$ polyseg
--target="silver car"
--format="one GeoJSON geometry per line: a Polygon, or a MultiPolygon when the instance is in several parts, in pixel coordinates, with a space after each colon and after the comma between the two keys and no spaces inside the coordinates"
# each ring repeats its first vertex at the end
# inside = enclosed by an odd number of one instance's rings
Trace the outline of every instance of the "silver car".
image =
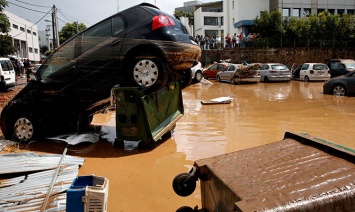
{"type": "Polygon", "coordinates": [[[291,80],[291,72],[288,68],[288,67],[283,64],[277,63],[268,63],[264,64],[261,64],[261,69],[259,70],[260,74],[260,80],[261,82],[278,81],[285,81],[287,82],[291,80]]]}
{"type": "Polygon", "coordinates": [[[218,72],[216,77],[217,81],[222,82],[231,82],[232,84],[237,83],[237,84],[242,83],[257,83],[260,81],[260,77],[259,72],[258,70],[253,69],[254,65],[231,64],[230,64],[229,63],[222,71],[218,72]]]}

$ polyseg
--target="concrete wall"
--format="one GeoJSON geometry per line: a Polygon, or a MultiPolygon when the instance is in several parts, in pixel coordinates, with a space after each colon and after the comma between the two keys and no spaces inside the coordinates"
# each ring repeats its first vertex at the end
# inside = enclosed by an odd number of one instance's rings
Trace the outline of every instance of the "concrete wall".
{"type": "Polygon", "coordinates": [[[327,63],[329,59],[338,58],[355,59],[355,48],[272,48],[268,49],[246,48],[233,48],[235,49],[213,50],[204,50],[202,53],[201,60],[200,60],[203,66],[207,65],[215,61],[219,62],[219,60],[224,59],[231,59],[231,63],[241,63],[246,60],[249,63],[263,63],[278,62],[284,64],[290,68],[294,63],[298,65],[303,63],[310,62],[327,63]]]}

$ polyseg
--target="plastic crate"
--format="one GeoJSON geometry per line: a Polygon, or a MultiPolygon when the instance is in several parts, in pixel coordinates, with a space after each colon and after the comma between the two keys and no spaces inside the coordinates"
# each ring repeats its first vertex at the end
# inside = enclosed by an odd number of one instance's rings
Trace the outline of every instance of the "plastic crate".
{"type": "Polygon", "coordinates": [[[90,176],[79,176],[75,179],[70,187],[67,191],[67,197],[66,212],[107,212],[108,190],[109,181],[104,177],[96,176],[92,175],[90,176]]]}

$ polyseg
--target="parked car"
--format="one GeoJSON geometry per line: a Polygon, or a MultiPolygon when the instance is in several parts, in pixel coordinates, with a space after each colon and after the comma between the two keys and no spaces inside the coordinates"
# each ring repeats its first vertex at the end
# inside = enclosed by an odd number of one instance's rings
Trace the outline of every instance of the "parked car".
{"type": "Polygon", "coordinates": [[[310,81],[325,81],[330,79],[330,75],[328,66],[326,64],[322,63],[305,63],[300,65],[295,69],[292,68],[292,75],[293,79],[307,82],[310,81]]]}
{"type": "Polygon", "coordinates": [[[26,87],[11,100],[2,110],[0,122],[2,132],[6,138],[24,141],[28,141],[45,134],[57,134],[63,132],[76,132],[84,130],[88,127],[94,114],[107,109],[110,104],[109,100],[111,88],[116,85],[123,87],[140,87],[147,93],[155,92],[171,81],[177,81],[186,80],[185,85],[192,81],[190,68],[197,64],[201,55],[201,49],[196,43],[179,20],[161,10],[152,4],[143,3],[127,9],[103,20],[74,36],[64,43],[47,58],[36,72],[36,79],[29,82],[26,87]]]}
{"type": "Polygon", "coordinates": [[[355,71],[353,71],[348,74],[333,78],[332,78],[324,83],[323,88],[323,92],[326,94],[340,95],[342,96],[347,95],[351,95],[355,94],[355,71]]]}
{"type": "Polygon", "coordinates": [[[226,66],[230,64],[231,63],[222,62],[224,63],[216,63],[211,66],[207,69],[206,68],[203,72],[203,78],[206,79],[215,79],[217,75],[217,73],[223,70],[226,66]]]}
{"type": "Polygon", "coordinates": [[[1,89],[8,89],[15,86],[16,84],[16,74],[13,66],[10,60],[11,59],[0,57],[0,85],[1,89]]]}
{"type": "Polygon", "coordinates": [[[202,72],[203,70],[201,62],[198,62],[198,64],[191,68],[191,74],[193,82],[196,82],[197,83],[201,81],[202,77],[202,72]]]}
{"type": "Polygon", "coordinates": [[[222,71],[218,72],[216,77],[218,82],[231,82],[232,84],[237,83],[257,83],[261,80],[260,79],[259,71],[255,69],[253,70],[252,68],[247,70],[246,69],[247,66],[252,67],[252,65],[232,64],[228,64],[222,71]]]}
{"type": "Polygon", "coordinates": [[[355,70],[355,60],[351,59],[331,59],[327,64],[329,68],[330,72],[331,78],[347,74],[355,70]]]}
{"type": "Polygon", "coordinates": [[[260,80],[261,82],[278,81],[285,81],[287,82],[291,80],[291,72],[288,68],[288,67],[283,64],[277,63],[265,63],[267,64],[262,64],[260,65],[261,67],[259,71],[260,76],[260,80]]]}

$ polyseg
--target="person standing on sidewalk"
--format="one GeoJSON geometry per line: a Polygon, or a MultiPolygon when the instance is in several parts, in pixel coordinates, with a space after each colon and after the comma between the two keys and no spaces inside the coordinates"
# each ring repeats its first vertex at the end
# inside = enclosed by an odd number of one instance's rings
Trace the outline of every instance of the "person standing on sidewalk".
{"type": "Polygon", "coordinates": [[[24,61],[24,67],[26,74],[27,78],[27,82],[31,81],[30,80],[30,75],[32,71],[32,66],[33,66],[30,61],[29,59],[28,59],[24,61]]]}

